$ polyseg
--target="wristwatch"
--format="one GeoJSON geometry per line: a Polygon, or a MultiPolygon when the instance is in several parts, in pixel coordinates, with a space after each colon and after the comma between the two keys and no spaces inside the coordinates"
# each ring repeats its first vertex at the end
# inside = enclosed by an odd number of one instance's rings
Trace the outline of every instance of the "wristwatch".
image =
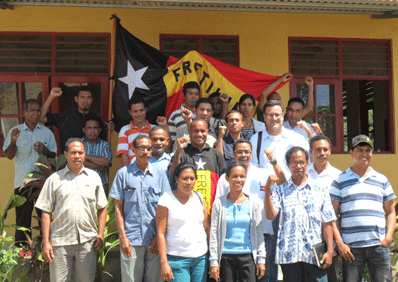
{"type": "Polygon", "coordinates": [[[277,164],[277,160],[275,158],[272,162],[271,160],[270,162],[272,165],[276,165],[277,164]]]}

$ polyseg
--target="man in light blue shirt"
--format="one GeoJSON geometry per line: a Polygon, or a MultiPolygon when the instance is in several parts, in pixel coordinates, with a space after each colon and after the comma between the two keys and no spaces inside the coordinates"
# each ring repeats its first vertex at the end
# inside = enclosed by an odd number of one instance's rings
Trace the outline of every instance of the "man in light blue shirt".
{"type": "MultiPolygon", "coordinates": [[[[46,127],[38,123],[40,114],[40,104],[37,100],[31,99],[24,102],[23,110],[25,122],[12,128],[6,138],[3,149],[7,158],[14,161],[15,168],[14,189],[15,195],[21,195],[27,197],[26,193],[20,191],[20,187],[24,186],[23,181],[27,177],[28,173],[34,170],[38,170],[34,164],[41,155],[49,157],[56,157],[57,147],[53,133],[46,127]]],[[[30,229],[31,225],[31,219],[34,206],[34,200],[28,199],[22,206],[16,207],[16,225],[30,229]]],[[[23,231],[16,230],[15,237],[15,241],[19,243],[26,242],[27,239],[23,231]]],[[[41,211],[36,209],[39,217],[41,217],[41,211]]]]}
{"type": "Polygon", "coordinates": [[[156,222],[155,217],[157,204],[160,197],[164,192],[171,191],[168,179],[165,172],[160,168],[149,163],[152,151],[152,146],[149,137],[140,135],[133,141],[133,151],[135,158],[129,165],[125,166],[118,171],[115,177],[109,196],[115,199],[116,217],[116,221],[119,232],[121,251],[121,263],[122,281],[162,281],[160,272],[161,268],[157,245],[156,222]]]}
{"type": "Polygon", "coordinates": [[[152,146],[152,154],[149,163],[159,167],[166,172],[168,177],[168,172],[167,168],[174,153],[168,153],[164,150],[168,147],[170,142],[170,138],[166,130],[161,126],[156,126],[150,129],[149,136],[152,146]]]}

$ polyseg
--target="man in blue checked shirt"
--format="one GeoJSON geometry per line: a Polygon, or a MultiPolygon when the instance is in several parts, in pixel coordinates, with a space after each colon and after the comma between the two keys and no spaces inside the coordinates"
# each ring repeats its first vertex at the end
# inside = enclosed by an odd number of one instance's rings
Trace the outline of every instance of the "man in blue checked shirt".
{"type": "Polygon", "coordinates": [[[109,143],[99,138],[101,131],[101,121],[96,117],[93,116],[86,119],[85,125],[82,129],[85,135],[81,138],[84,142],[86,151],[86,158],[84,164],[84,166],[94,170],[100,175],[102,182],[106,195],[108,195],[108,188],[109,178],[108,180],[109,167],[111,167],[112,156],[111,148],[109,143]]]}
{"type": "Polygon", "coordinates": [[[383,175],[370,168],[370,162],[372,158],[373,143],[369,137],[364,135],[359,135],[353,138],[350,153],[354,164],[341,174],[338,179],[333,182],[330,189],[330,193],[333,205],[337,215],[340,215],[340,231],[335,226],[334,236],[339,254],[343,259],[343,282],[361,282],[366,261],[372,282],[387,282],[391,281],[390,247],[396,223],[396,215],[393,199],[396,197],[388,179],[383,175]]]}
{"type": "Polygon", "coordinates": [[[135,158],[129,165],[125,166],[118,171],[115,177],[109,196],[115,199],[116,217],[116,221],[119,234],[121,250],[121,265],[122,281],[163,281],[161,278],[161,268],[157,245],[156,222],[155,217],[157,204],[161,195],[166,192],[171,192],[170,185],[164,170],[149,163],[152,152],[151,140],[147,136],[139,135],[133,142],[133,151],[135,158]]]}

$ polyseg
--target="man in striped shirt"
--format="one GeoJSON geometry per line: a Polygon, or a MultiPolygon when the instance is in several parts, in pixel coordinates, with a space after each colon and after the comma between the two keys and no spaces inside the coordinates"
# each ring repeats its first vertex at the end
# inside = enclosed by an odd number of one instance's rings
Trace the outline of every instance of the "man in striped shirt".
{"type": "Polygon", "coordinates": [[[353,138],[350,153],[353,160],[353,165],[341,174],[337,180],[333,182],[330,191],[332,202],[336,213],[341,219],[340,230],[335,226],[334,231],[334,237],[339,253],[343,258],[343,282],[361,282],[365,263],[367,262],[372,282],[384,282],[391,281],[390,268],[390,247],[396,223],[396,214],[393,201],[395,195],[388,179],[383,175],[370,168],[370,163],[372,156],[373,144],[369,137],[361,134],[353,138]]]}
{"type": "MultiPolygon", "coordinates": [[[[200,96],[200,87],[198,83],[194,81],[191,81],[184,84],[183,89],[183,98],[185,103],[180,107],[182,108],[173,112],[170,116],[169,121],[168,119],[169,131],[173,142],[175,142],[177,138],[177,131],[182,128],[186,127],[187,125],[183,117],[182,118],[181,110],[185,108],[189,110],[193,113],[195,112],[195,105],[200,96]]],[[[195,118],[195,116],[192,117],[195,118]]]]}
{"type": "Polygon", "coordinates": [[[129,113],[132,117],[132,121],[128,124],[122,127],[119,134],[116,157],[121,158],[122,166],[126,166],[132,161],[134,157],[133,148],[134,148],[133,143],[134,139],[139,135],[149,136],[149,132],[151,128],[155,126],[150,124],[146,118],[147,107],[145,103],[141,98],[133,96],[129,101],[128,107],[129,109],[129,113]]]}

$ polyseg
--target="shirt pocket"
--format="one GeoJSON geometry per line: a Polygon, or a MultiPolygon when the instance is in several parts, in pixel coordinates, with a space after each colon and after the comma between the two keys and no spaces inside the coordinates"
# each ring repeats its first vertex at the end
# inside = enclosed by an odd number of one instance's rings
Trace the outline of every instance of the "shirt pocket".
{"type": "Polygon", "coordinates": [[[25,154],[29,153],[29,152],[32,148],[33,144],[28,144],[28,140],[26,139],[18,138],[16,143],[17,149],[19,153],[25,154]]]}
{"type": "Polygon", "coordinates": [[[83,198],[91,202],[96,200],[96,191],[98,187],[99,186],[94,185],[86,184],[83,189],[81,194],[83,198]]]}
{"type": "Polygon", "coordinates": [[[125,188],[125,201],[127,202],[134,203],[138,202],[138,198],[136,188],[128,185],[125,188]]]}
{"type": "Polygon", "coordinates": [[[147,190],[147,196],[148,202],[152,204],[157,205],[157,204],[162,193],[161,189],[162,188],[158,187],[149,186],[147,190]]]}

